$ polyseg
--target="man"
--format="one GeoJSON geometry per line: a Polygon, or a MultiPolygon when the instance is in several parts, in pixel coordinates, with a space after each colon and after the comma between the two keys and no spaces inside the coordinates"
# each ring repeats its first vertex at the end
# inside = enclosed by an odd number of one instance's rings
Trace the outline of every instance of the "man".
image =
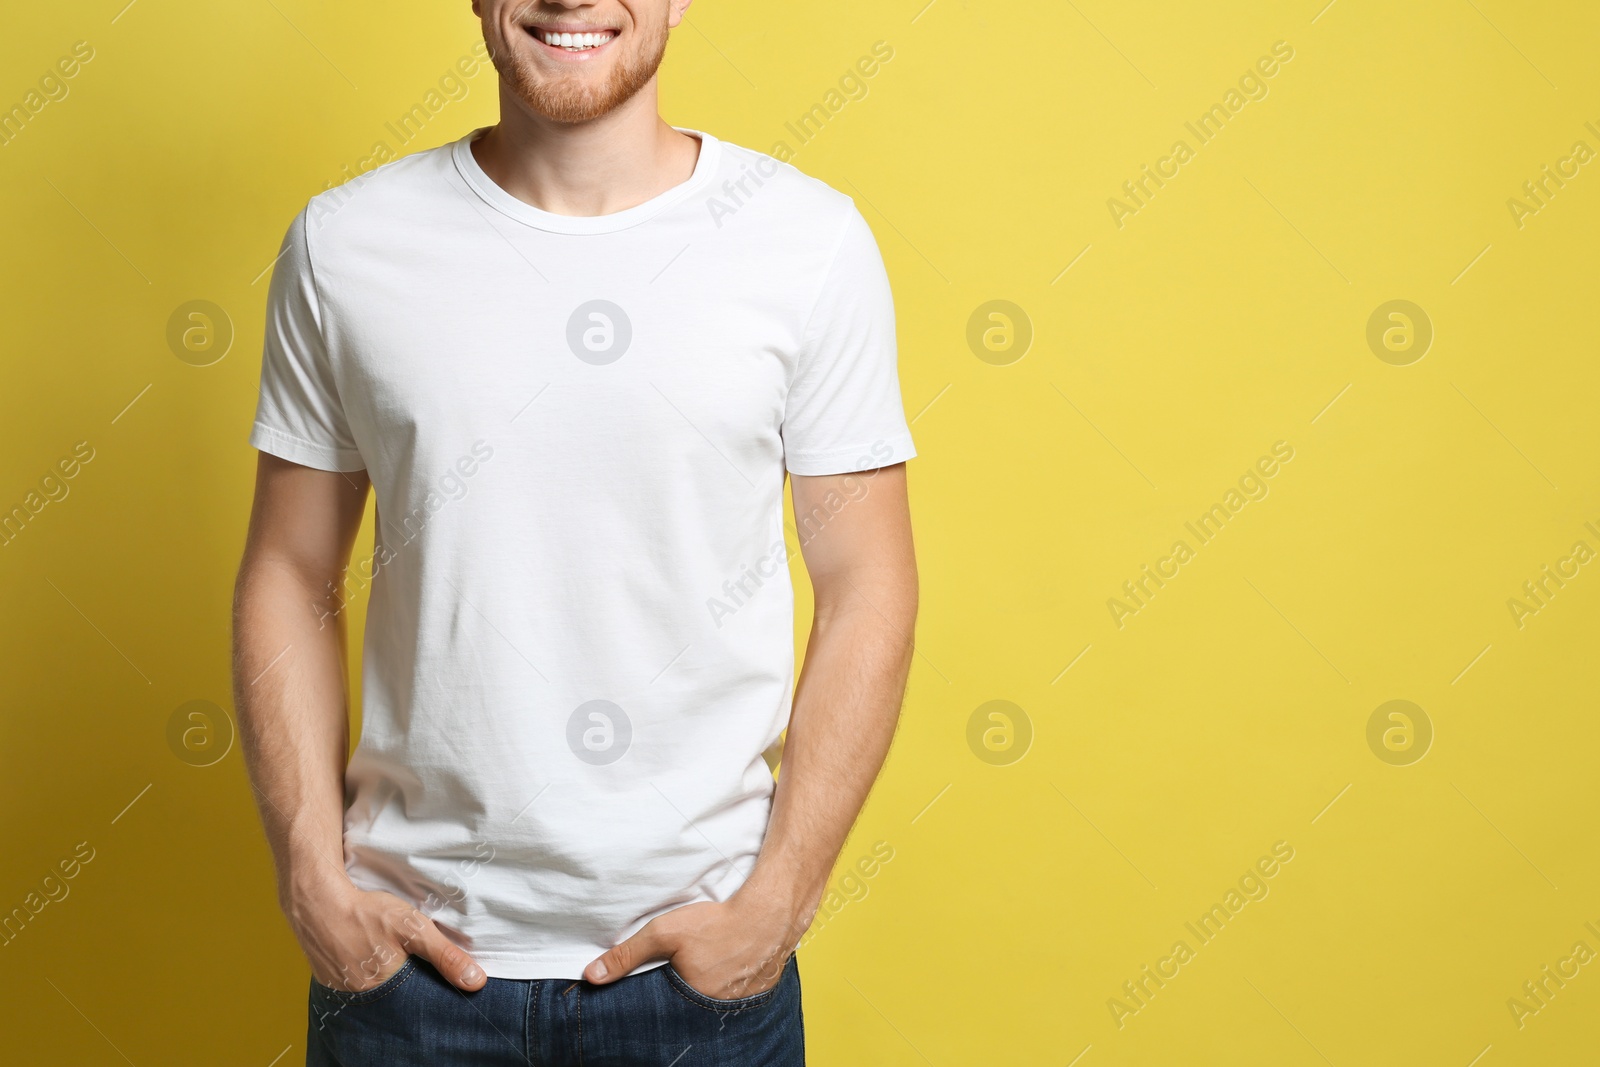
{"type": "Polygon", "coordinates": [[[803,1063],[799,980],[793,955],[893,736],[909,664],[917,595],[903,465],[914,453],[900,401],[891,292],[872,233],[848,197],[772,158],[661,119],[655,71],[689,0],[474,0],[500,81],[501,122],[312,198],[290,227],[271,282],[254,445],[261,450],[249,536],[236,590],[235,687],[248,765],[277,867],[280,903],[312,966],[307,1064],[711,1065],[803,1063]],[[797,687],[781,492],[788,472],[816,616],[797,687]],[[368,594],[361,739],[348,764],[344,606],[368,594]],[[377,503],[373,556],[349,564],[369,485],[377,503]],[[788,727],[777,783],[769,766],[788,727]]]}

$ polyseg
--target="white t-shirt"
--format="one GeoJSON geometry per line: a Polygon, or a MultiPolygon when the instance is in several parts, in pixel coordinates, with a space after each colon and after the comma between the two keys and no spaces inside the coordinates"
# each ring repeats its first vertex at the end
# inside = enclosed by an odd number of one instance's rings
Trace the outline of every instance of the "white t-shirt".
{"type": "Polygon", "coordinates": [[[369,472],[379,520],[372,557],[357,552],[344,587],[348,598],[370,595],[364,647],[363,732],[346,774],[345,865],[356,886],[390,891],[425,911],[494,978],[577,978],[591,960],[659,914],[691,902],[727,900],[750,872],[766,831],[775,779],[764,757],[788,722],[793,682],[793,600],[783,534],[783,471],[815,476],[875,469],[915,455],[900,399],[891,290],[873,234],[849,197],[771,157],[680,127],[701,142],[692,177],[646,203],[596,218],[554,215],[514,198],[482,172],[468,146],[480,133],[406,157],[311,199],[289,228],[270,285],[259,401],[250,444],[319,470],[369,472]]]}

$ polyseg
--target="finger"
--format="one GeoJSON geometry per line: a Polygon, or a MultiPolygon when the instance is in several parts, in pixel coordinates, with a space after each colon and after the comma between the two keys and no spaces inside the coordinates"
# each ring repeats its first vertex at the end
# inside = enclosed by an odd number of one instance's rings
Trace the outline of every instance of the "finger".
{"type": "Polygon", "coordinates": [[[604,984],[625,976],[641,963],[652,959],[671,955],[663,937],[654,919],[634,935],[615,946],[591,963],[584,971],[584,978],[594,984],[604,984]]]}
{"type": "Polygon", "coordinates": [[[475,991],[486,983],[487,977],[482,968],[465,952],[448,939],[432,922],[428,921],[417,930],[415,937],[408,946],[411,951],[429,961],[444,978],[459,988],[468,991],[475,991]]]}

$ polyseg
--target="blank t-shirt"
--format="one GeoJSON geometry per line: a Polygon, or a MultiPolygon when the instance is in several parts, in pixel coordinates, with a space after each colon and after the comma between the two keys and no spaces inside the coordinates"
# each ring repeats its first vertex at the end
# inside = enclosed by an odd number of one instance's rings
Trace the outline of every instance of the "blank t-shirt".
{"type": "Polygon", "coordinates": [[[592,959],[660,914],[691,902],[727,900],[750,872],[766,831],[774,780],[767,761],[789,719],[794,672],[792,593],[783,538],[784,476],[865,472],[915,455],[900,399],[891,290],[873,234],[850,198],[772,157],[681,127],[701,145],[691,178],[646,202],[613,214],[582,218],[548,213],[511,196],[481,171],[468,146],[484,130],[403,158],[311,199],[289,227],[270,285],[253,446],[322,471],[368,472],[377,504],[373,552],[357,551],[342,587],[348,600],[367,596],[361,738],[346,772],[345,865],[356,886],[393,893],[421,909],[495,978],[577,978],[592,959]]]}

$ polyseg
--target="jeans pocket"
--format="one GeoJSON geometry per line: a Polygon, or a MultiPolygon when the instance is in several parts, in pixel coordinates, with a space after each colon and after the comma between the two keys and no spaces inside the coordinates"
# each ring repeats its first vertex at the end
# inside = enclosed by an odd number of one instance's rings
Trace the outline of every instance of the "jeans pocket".
{"type": "Polygon", "coordinates": [[[415,973],[417,958],[413,955],[408,955],[397,971],[372,988],[359,991],[344,991],[325,985],[313,977],[312,982],[315,991],[324,997],[343,1005],[350,1005],[366,1003],[377,1000],[392,993],[415,973]]]}
{"type": "Polygon", "coordinates": [[[786,962],[778,980],[772,987],[751,996],[728,1000],[710,997],[693,988],[673,966],[670,961],[660,968],[671,988],[683,998],[700,1007],[719,1012],[734,1012],[748,1010],[762,1006],[774,998],[794,965],[794,958],[792,955],[786,962]]]}

